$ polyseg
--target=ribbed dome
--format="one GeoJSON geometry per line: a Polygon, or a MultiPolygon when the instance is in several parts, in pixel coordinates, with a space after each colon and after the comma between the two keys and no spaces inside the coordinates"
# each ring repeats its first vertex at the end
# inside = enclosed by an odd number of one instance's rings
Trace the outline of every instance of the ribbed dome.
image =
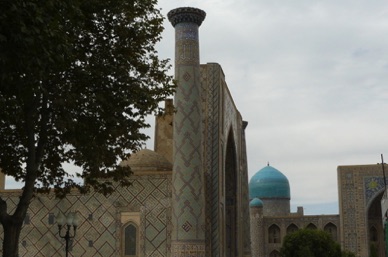
{"type": "Polygon", "coordinates": [[[251,179],[249,183],[249,189],[250,199],[258,198],[263,199],[273,198],[284,199],[290,199],[290,189],[289,182],[286,176],[276,169],[268,165],[257,172],[251,179]]]}
{"type": "Polygon", "coordinates": [[[251,200],[249,204],[250,207],[263,207],[263,203],[260,199],[256,198],[255,198],[251,200]]]}
{"type": "Polygon", "coordinates": [[[172,169],[172,164],[163,156],[151,150],[147,149],[143,149],[131,155],[130,158],[122,162],[121,165],[126,166],[130,166],[133,172],[134,171],[171,171],[172,169]]]}

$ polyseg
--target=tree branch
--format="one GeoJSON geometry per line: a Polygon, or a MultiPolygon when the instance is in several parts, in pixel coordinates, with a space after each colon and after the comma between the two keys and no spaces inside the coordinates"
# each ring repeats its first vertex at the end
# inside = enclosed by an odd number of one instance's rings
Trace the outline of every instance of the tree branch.
{"type": "Polygon", "coordinates": [[[47,143],[47,136],[48,138],[47,132],[50,114],[48,106],[48,99],[47,92],[43,87],[42,100],[41,115],[40,122],[39,141],[37,145],[36,152],[35,162],[37,165],[41,163],[44,154],[44,150],[47,143]]]}
{"type": "Polygon", "coordinates": [[[3,225],[6,222],[9,216],[7,213],[7,204],[5,200],[3,200],[0,196],[0,221],[3,225]]]}

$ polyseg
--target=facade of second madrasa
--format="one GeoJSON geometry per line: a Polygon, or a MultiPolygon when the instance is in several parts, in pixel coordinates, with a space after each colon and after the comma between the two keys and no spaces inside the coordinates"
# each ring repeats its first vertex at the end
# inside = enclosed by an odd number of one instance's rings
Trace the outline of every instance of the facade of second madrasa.
{"type": "MultiPolygon", "coordinates": [[[[328,231],[334,239],[341,243],[342,248],[356,253],[357,257],[373,256],[372,251],[383,257],[385,249],[383,243],[380,200],[385,186],[378,165],[342,166],[338,167],[338,179],[340,215],[304,215],[302,206],[294,214],[290,210],[290,186],[284,174],[269,165],[257,172],[248,183],[245,135],[246,122],[242,118],[229,92],[221,66],[215,63],[200,65],[198,29],[205,17],[204,11],[193,8],[178,8],[169,13],[169,19],[175,28],[175,75],[179,85],[173,100],[167,100],[165,104],[165,114],[156,118],[155,133],[155,150],[142,149],[121,164],[131,166],[133,173],[131,177],[132,185],[127,188],[117,186],[116,191],[108,197],[94,193],[83,195],[73,191],[61,201],[52,195],[36,195],[31,203],[20,238],[19,253],[22,257],[41,256],[64,256],[64,241],[59,238],[55,216],[59,211],[64,213],[77,212],[80,218],[76,236],[71,243],[71,256],[110,257],[207,257],[211,256],[218,257],[279,257],[283,237],[288,233],[304,227],[328,231]]],[[[6,190],[2,189],[1,194],[11,209],[16,207],[20,190],[6,190]]]]}
{"type": "Polygon", "coordinates": [[[285,175],[274,167],[268,165],[256,173],[251,179],[249,185],[250,196],[251,202],[250,201],[251,220],[252,250],[253,256],[264,257],[281,257],[280,250],[284,236],[289,233],[294,232],[300,228],[320,229],[330,233],[333,239],[339,242],[340,228],[340,222],[339,215],[304,215],[303,207],[298,207],[295,213],[290,213],[290,201],[291,197],[289,181],[285,175]]]}
{"type": "MultiPolygon", "coordinates": [[[[300,228],[320,229],[328,232],[341,245],[342,249],[352,252],[358,257],[386,257],[386,247],[383,224],[387,225],[388,213],[382,213],[381,203],[386,187],[383,170],[381,164],[374,164],[370,165],[359,165],[337,166],[339,200],[339,215],[303,215],[303,207],[299,207],[295,213],[290,212],[290,186],[287,178],[282,172],[268,165],[257,172],[251,179],[249,183],[250,197],[250,210],[251,244],[252,256],[265,257],[280,257],[280,250],[284,236],[300,228]]],[[[386,171],[388,166],[384,164],[386,171]]]]}

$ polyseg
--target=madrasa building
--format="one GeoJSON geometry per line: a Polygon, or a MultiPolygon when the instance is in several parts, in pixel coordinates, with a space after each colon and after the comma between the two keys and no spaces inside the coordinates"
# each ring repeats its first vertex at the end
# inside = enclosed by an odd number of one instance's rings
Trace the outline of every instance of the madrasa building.
{"type": "MultiPolygon", "coordinates": [[[[248,180],[245,135],[246,123],[242,118],[229,92],[221,66],[217,62],[200,65],[199,50],[199,28],[206,15],[204,11],[194,8],[185,7],[172,10],[168,14],[168,18],[175,30],[175,76],[177,84],[174,100],[166,101],[165,114],[156,118],[155,137],[155,151],[144,149],[134,154],[121,164],[131,166],[133,173],[130,179],[132,185],[128,187],[117,186],[115,192],[106,197],[96,193],[82,195],[77,192],[72,192],[63,199],[56,199],[53,194],[35,196],[30,205],[20,238],[19,255],[27,257],[36,256],[64,256],[64,242],[58,235],[56,220],[57,213],[77,212],[79,222],[76,234],[70,245],[71,251],[75,256],[106,257],[152,257],[170,256],[174,257],[237,256],[251,256],[250,245],[248,180]]],[[[1,190],[2,197],[7,200],[10,211],[16,207],[21,190],[1,190]]]]}
{"type": "MultiPolygon", "coordinates": [[[[247,124],[236,107],[225,80],[225,76],[220,65],[216,63],[199,64],[199,28],[205,18],[205,12],[195,8],[185,7],[171,10],[167,16],[175,29],[175,76],[178,85],[174,99],[165,101],[165,114],[155,118],[155,150],[142,149],[121,164],[130,166],[133,172],[130,178],[132,184],[129,188],[117,186],[115,191],[109,196],[93,193],[83,195],[73,190],[65,199],[56,199],[53,194],[38,194],[33,198],[23,225],[19,246],[19,256],[65,256],[65,242],[58,234],[57,213],[77,213],[79,220],[77,231],[69,246],[71,256],[100,257],[210,257],[269,257],[280,256],[280,249],[283,238],[286,234],[304,227],[326,230],[341,244],[342,248],[356,253],[356,257],[369,257],[372,247],[382,257],[384,250],[381,216],[380,200],[384,187],[383,178],[376,165],[351,166],[338,166],[338,179],[340,215],[304,215],[302,206],[294,213],[290,212],[290,186],[285,175],[269,165],[257,172],[248,183],[245,131],[247,124]]],[[[7,201],[9,210],[15,209],[21,190],[5,190],[3,175],[0,195],[7,201]]]]}
{"type": "Polygon", "coordinates": [[[251,179],[249,184],[250,196],[250,210],[251,244],[252,256],[265,257],[280,257],[280,250],[284,236],[301,228],[318,229],[328,232],[341,246],[342,250],[350,251],[358,257],[386,257],[386,236],[383,232],[387,230],[388,204],[384,171],[383,167],[387,168],[387,164],[375,164],[371,165],[359,165],[337,166],[339,201],[339,215],[304,215],[302,207],[298,207],[296,213],[290,212],[290,186],[287,177],[280,171],[268,165],[257,172],[251,179]],[[386,207],[382,209],[385,203],[386,207]]]}
{"type": "Polygon", "coordinates": [[[318,229],[323,230],[331,234],[332,238],[339,242],[340,230],[340,224],[339,215],[304,215],[303,207],[298,207],[295,213],[290,212],[290,202],[291,198],[289,181],[283,173],[268,164],[268,165],[254,174],[249,183],[251,220],[252,256],[263,257],[281,257],[280,252],[284,237],[288,234],[296,231],[301,228],[318,229]]]}

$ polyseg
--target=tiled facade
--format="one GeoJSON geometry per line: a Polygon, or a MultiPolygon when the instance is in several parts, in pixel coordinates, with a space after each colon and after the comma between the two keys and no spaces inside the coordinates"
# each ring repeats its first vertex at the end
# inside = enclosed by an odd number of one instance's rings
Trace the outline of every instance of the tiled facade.
{"type": "MultiPolygon", "coordinates": [[[[27,219],[22,231],[19,253],[21,257],[40,256],[64,256],[64,240],[59,238],[55,217],[59,210],[65,213],[77,211],[81,220],[72,247],[73,256],[96,257],[121,257],[128,256],[145,257],[174,256],[209,257],[251,257],[248,197],[248,181],[245,133],[246,122],[244,122],[234,103],[227,86],[221,66],[214,63],[199,66],[198,27],[200,23],[197,17],[203,15],[201,10],[190,8],[179,8],[173,12],[179,16],[173,24],[176,28],[176,70],[178,86],[173,109],[171,100],[166,101],[166,114],[156,118],[155,141],[155,152],[144,148],[122,164],[131,166],[135,174],[131,177],[132,185],[127,188],[117,187],[114,193],[106,197],[99,194],[91,194],[83,195],[73,192],[62,200],[55,199],[53,195],[37,195],[31,203],[27,219]],[[138,232],[136,236],[136,254],[124,255],[125,232],[128,227],[138,232]]],[[[20,191],[11,191],[2,191],[2,196],[12,203],[10,209],[14,208],[20,191]]]]}
{"type": "MultiPolygon", "coordinates": [[[[129,224],[137,229],[136,248],[136,257],[179,257],[183,256],[246,257],[279,257],[283,237],[296,229],[307,227],[329,231],[344,249],[356,253],[356,257],[369,257],[371,246],[375,247],[379,257],[385,256],[384,251],[380,202],[385,187],[380,165],[338,166],[338,182],[340,215],[304,215],[302,209],[290,214],[289,200],[263,199],[267,206],[267,210],[257,207],[249,208],[247,163],[245,133],[246,124],[235,105],[227,86],[221,66],[217,63],[199,64],[199,49],[198,28],[204,18],[204,14],[201,10],[190,8],[180,8],[174,11],[178,18],[172,22],[176,29],[176,74],[178,82],[176,99],[166,101],[166,114],[156,118],[155,139],[155,152],[145,149],[133,156],[132,162],[128,161],[134,172],[131,178],[132,185],[128,188],[118,187],[112,195],[106,196],[95,193],[82,195],[74,191],[61,201],[52,195],[36,195],[32,200],[21,234],[19,248],[20,257],[43,256],[64,256],[64,240],[59,238],[55,217],[59,210],[64,213],[78,212],[81,222],[70,248],[74,256],[95,257],[124,257],[125,229],[129,224]]],[[[15,207],[21,190],[0,190],[2,198],[6,200],[11,213],[15,207]]],[[[4,177],[0,175],[0,188],[4,183],[4,177]]]]}
{"type": "MultiPolygon", "coordinates": [[[[169,256],[169,249],[170,245],[169,236],[171,232],[167,225],[170,219],[171,197],[171,172],[162,171],[158,174],[146,173],[132,178],[132,186],[126,188],[118,187],[113,194],[108,197],[98,194],[81,195],[75,192],[70,194],[64,199],[60,200],[51,195],[36,195],[31,202],[20,239],[19,250],[20,257],[43,256],[64,256],[64,241],[59,238],[57,225],[52,217],[57,215],[58,211],[65,213],[77,211],[80,216],[80,222],[72,247],[72,252],[79,256],[91,256],[116,257],[121,256],[122,238],[123,228],[126,223],[131,221],[137,224],[142,232],[140,234],[140,247],[139,256],[169,256]]],[[[15,190],[10,192],[6,190],[1,193],[9,205],[10,211],[14,208],[20,193],[15,190]]]]}
{"type": "MultiPolygon", "coordinates": [[[[372,256],[385,257],[384,229],[382,223],[381,201],[386,185],[384,181],[383,169],[380,163],[371,165],[360,165],[338,166],[339,215],[304,215],[300,206],[297,213],[286,213],[279,215],[282,209],[289,209],[284,201],[279,201],[279,205],[277,205],[277,199],[272,199],[269,205],[265,203],[261,206],[251,206],[251,218],[252,256],[263,257],[276,257],[280,256],[280,250],[284,236],[296,229],[303,228],[321,229],[329,232],[335,240],[339,242],[343,250],[351,251],[358,257],[368,257],[372,256]],[[276,208],[276,212],[271,211],[276,208]],[[266,207],[270,209],[266,211],[266,207]]],[[[386,171],[388,166],[385,164],[386,171]]]]}
{"type": "Polygon", "coordinates": [[[263,254],[262,256],[270,256],[276,252],[280,253],[280,249],[283,242],[283,237],[289,233],[296,231],[294,229],[307,228],[325,230],[331,233],[333,238],[339,242],[339,215],[303,215],[299,216],[295,214],[287,216],[279,217],[262,217],[262,223],[261,227],[262,231],[262,239],[261,250],[263,254]],[[277,231],[279,234],[274,237],[273,233],[277,231]]]}
{"type": "Polygon", "coordinates": [[[173,182],[172,193],[173,200],[172,205],[172,257],[187,256],[194,256],[205,257],[205,187],[203,169],[203,153],[202,142],[203,138],[202,127],[201,90],[199,60],[199,27],[206,16],[202,10],[191,8],[178,8],[169,12],[168,17],[175,29],[175,77],[177,84],[174,100],[176,111],[173,122],[173,167],[172,178],[173,182]]]}
{"type": "Polygon", "coordinates": [[[273,198],[268,206],[268,200],[263,202],[262,206],[250,206],[251,218],[251,233],[252,243],[251,247],[252,251],[252,256],[259,257],[280,257],[280,250],[283,242],[283,238],[288,234],[294,232],[299,229],[306,228],[323,230],[329,232],[334,240],[340,243],[340,220],[339,215],[304,215],[302,207],[298,207],[298,212],[294,213],[289,212],[290,206],[289,208],[290,202],[283,199],[280,199],[277,206],[277,200],[273,198]],[[277,211],[270,211],[274,209],[277,211]]]}
{"type": "Polygon", "coordinates": [[[250,245],[248,195],[248,180],[245,135],[245,129],[247,125],[236,108],[228,90],[224,74],[220,65],[216,63],[209,63],[201,66],[202,108],[206,116],[203,121],[204,133],[204,168],[206,180],[206,200],[207,212],[206,216],[207,256],[250,256],[250,245]],[[228,233],[224,227],[232,228],[228,233]],[[238,255],[232,254],[238,248],[238,255]],[[227,248],[231,246],[236,249],[227,248]]]}
{"type": "Polygon", "coordinates": [[[235,106],[226,84],[224,75],[220,65],[213,63],[199,66],[199,52],[198,29],[205,15],[197,9],[189,8],[179,8],[168,13],[169,19],[175,28],[176,37],[175,60],[175,74],[178,84],[174,101],[177,109],[174,119],[174,156],[173,181],[173,199],[179,199],[172,202],[173,211],[172,218],[173,233],[172,238],[173,250],[173,256],[250,256],[248,197],[247,185],[248,185],[244,129],[246,125],[235,106]],[[200,174],[198,168],[199,158],[201,161],[200,174]],[[204,222],[201,232],[199,226],[204,222]]]}
{"type": "MultiPolygon", "coordinates": [[[[365,165],[343,166],[338,166],[338,183],[340,210],[341,228],[341,243],[344,248],[355,253],[357,257],[370,256],[371,247],[375,248],[379,257],[385,256],[384,238],[382,224],[381,204],[380,202],[385,188],[381,163],[372,165],[365,165]],[[375,230],[377,234],[373,235],[375,230]]],[[[384,169],[387,170],[387,164],[384,169]]]]}

